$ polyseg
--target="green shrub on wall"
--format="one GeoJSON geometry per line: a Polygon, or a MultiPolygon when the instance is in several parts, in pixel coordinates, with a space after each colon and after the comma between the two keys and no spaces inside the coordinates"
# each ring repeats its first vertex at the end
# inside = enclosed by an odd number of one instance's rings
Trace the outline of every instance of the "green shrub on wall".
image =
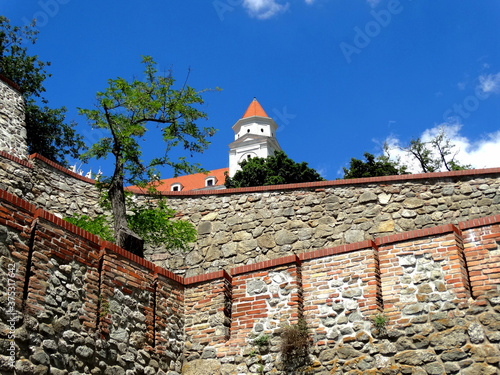
{"type": "Polygon", "coordinates": [[[306,323],[304,319],[300,319],[298,323],[294,325],[288,325],[282,328],[281,337],[281,344],[280,348],[282,359],[282,363],[286,370],[296,371],[304,368],[309,362],[309,339],[308,335],[309,331],[306,323]]]}

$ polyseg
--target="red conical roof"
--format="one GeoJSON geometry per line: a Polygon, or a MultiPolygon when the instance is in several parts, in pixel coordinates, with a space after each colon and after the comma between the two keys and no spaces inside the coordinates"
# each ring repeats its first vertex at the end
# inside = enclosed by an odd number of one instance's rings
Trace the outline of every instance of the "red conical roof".
{"type": "Polygon", "coordinates": [[[242,118],[245,118],[253,116],[269,117],[256,99],[255,97],[247,109],[245,113],[242,118]]]}

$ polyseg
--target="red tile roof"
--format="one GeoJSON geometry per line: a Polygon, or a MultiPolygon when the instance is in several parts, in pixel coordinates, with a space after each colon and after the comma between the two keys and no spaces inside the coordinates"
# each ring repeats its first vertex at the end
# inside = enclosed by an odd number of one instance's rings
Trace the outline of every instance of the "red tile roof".
{"type": "MultiPolygon", "coordinates": [[[[224,185],[225,179],[224,173],[229,172],[229,168],[222,168],[220,169],[212,170],[207,173],[199,173],[160,180],[161,183],[157,190],[160,191],[171,192],[171,185],[175,183],[180,183],[182,187],[181,191],[188,191],[198,189],[205,188],[205,179],[212,176],[215,177],[215,184],[211,187],[218,187],[224,185]]],[[[132,191],[138,191],[142,190],[135,186],[127,187],[127,190],[132,191]]]]}
{"type": "Polygon", "coordinates": [[[253,116],[269,117],[264,110],[255,97],[247,109],[245,113],[242,118],[245,118],[253,116]]]}

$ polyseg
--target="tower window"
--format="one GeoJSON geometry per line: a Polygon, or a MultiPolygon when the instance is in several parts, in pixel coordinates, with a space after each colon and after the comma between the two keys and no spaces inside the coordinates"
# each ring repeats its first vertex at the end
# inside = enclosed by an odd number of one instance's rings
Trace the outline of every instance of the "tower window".
{"type": "Polygon", "coordinates": [[[250,129],[247,129],[247,133],[251,132],[250,131],[250,129]]]}
{"type": "Polygon", "coordinates": [[[261,128],[261,132],[264,132],[264,130],[265,129],[261,128]]]}

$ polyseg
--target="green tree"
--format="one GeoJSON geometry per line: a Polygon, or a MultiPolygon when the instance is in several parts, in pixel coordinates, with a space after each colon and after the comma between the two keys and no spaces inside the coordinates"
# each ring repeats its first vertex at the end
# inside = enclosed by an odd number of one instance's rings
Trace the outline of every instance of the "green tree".
{"type": "Polygon", "coordinates": [[[241,170],[238,170],[232,178],[226,175],[225,186],[228,188],[234,188],[286,184],[319,181],[324,180],[317,171],[308,167],[307,162],[297,163],[287,157],[283,151],[276,151],[274,154],[265,158],[251,158],[240,163],[241,170]]]}
{"type": "Polygon", "coordinates": [[[344,179],[371,177],[397,175],[406,173],[406,167],[399,164],[398,162],[390,160],[388,155],[385,154],[375,158],[375,156],[365,151],[364,155],[365,161],[354,158],[351,159],[349,169],[344,167],[344,179]]]}
{"type": "MultiPolygon", "coordinates": [[[[127,215],[127,221],[131,229],[143,239],[146,243],[157,246],[163,245],[167,248],[188,250],[188,243],[196,241],[197,233],[195,227],[189,222],[185,220],[175,219],[176,213],[175,211],[167,207],[165,199],[161,197],[151,197],[142,205],[135,204],[131,198],[132,193],[126,193],[128,210],[127,215]]],[[[102,214],[92,218],[86,215],[76,215],[72,217],[66,217],[65,220],[77,226],[110,242],[115,242],[113,230],[111,228],[105,215],[102,214]]],[[[104,193],[101,202],[101,206],[107,210],[111,209],[109,200],[104,193]]],[[[143,256],[139,252],[138,255],[143,256]]]]}
{"type": "Polygon", "coordinates": [[[26,124],[28,149],[30,153],[38,153],[57,163],[67,165],[67,155],[77,159],[81,150],[85,149],[83,138],[75,132],[75,123],[65,124],[66,108],[48,108],[48,102],[42,95],[45,90],[43,83],[45,79],[51,76],[46,69],[50,64],[39,59],[37,55],[28,55],[28,48],[22,44],[35,43],[38,31],[34,29],[35,23],[23,27],[11,26],[9,21],[5,16],[0,16],[0,74],[14,81],[21,89],[26,104],[26,124]]]}
{"type": "Polygon", "coordinates": [[[79,109],[80,114],[84,115],[92,127],[102,129],[108,132],[109,136],[102,138],[83,155],[84,160],[94,157],[98,159],[111,154],[115,157],[115,168],[112,176],[101,180],[106,188],[110,201],[113,215],[116,244],[130,251],[137,247],[141,247],[142,241],[129,227],[127,220],[124,184],[146,186],[157,178],[159,166],[171,166],[176,174],[181,172],[190,173],[202,171],[200,165],[188,162],[185,157],[171,158],[168,154],[178,146],[191,154],[204,151],[209,145],[208,138],[215,134],[215,129],[211,127],[199,128],[195,121],[208,118],[206,114],[198,108],[203,102],[201,94],[185,83],[180,89],[173,88],[175,81],[171,74],[165,76],[157,75],[156,65],[151,57],[145,56],[143,60],[145,77],[143,81],[134,79],[130,82],[122,78],[110,79],[106,91],[98,92],[96,109],[79,109]],[[138,141],[144,138],[147,131],[146,125],[159,128],[165,144],[164,154],[154,158],[148,162],[141,160],[142,151],[138,141]]]}
{"type": "Polygon", "coordinates": [[[457,170],[470,169],[471,165],[463,165],[456,160],[459,151],[457,150],[455,145],[451,141],[446,133],[446,127],[441,127],[436,136],[427,142],[423,142],[420,138],[412,139],[409,145],[402,148],[411,157],[417,161],[423,173],[427,173],[440,171],[444,169],[448,171],[457,170]]]}

